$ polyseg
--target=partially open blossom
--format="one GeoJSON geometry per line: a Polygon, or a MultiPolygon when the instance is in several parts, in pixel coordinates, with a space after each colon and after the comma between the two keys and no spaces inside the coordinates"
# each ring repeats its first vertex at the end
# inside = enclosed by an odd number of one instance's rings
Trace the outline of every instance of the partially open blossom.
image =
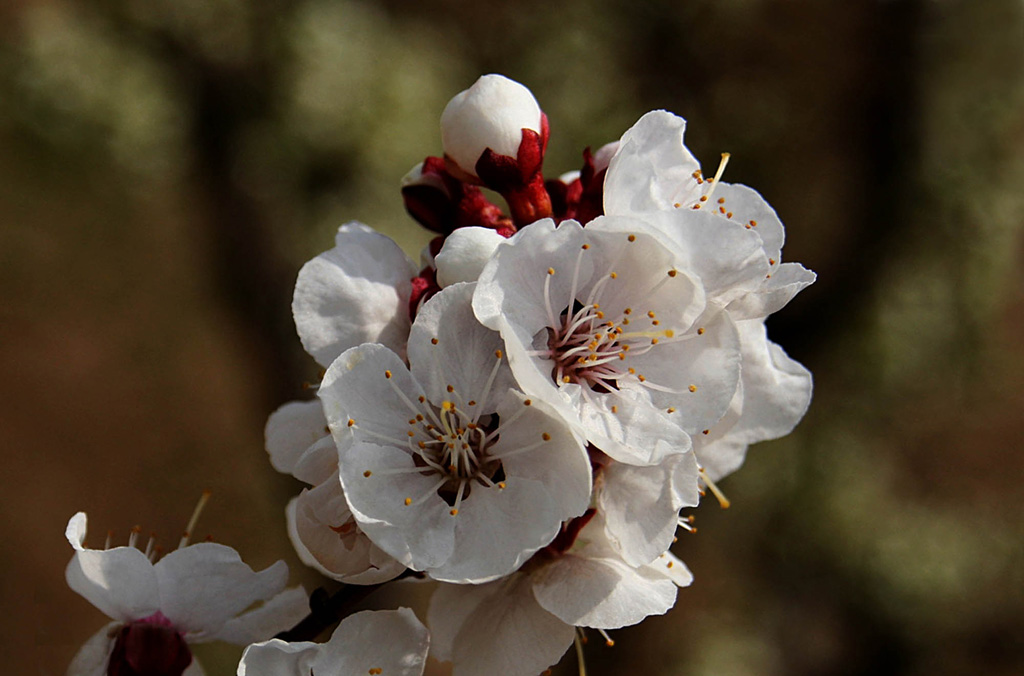
{"type": "Polygon", "coordinates": [[[498,155],[516,158],[526,129],[540,135],[542,114],[538,103],[528,88],[502,75],[491,74],[482,76],[468,89],[458,94],[449,101],[441,116],[441,139],[445,154],[465,174],[475,177],[477,164],[487,149],[498,155]]]}
{"type": "Polygon", "coordinates": [[[343,620],[326,643],[320,644],[309,642],[288,643],[277,639],[251,645],[243,653],[236,676],[349,676],[365,674],[387,676],[419,676],[423,673],[429,644],[429,634],[423,625],[407,607],[392,611],[365,611],[354,614],[343,620]]]}
{"type": "Polygon", "coordinates": [[[288,574],[287,566],[281,561],[261,572],[253,572],[232,548],[210,542],[181,547],[158,559],[151,541],[145,552],[134,546],[138,534],[134,531],[128,545],[99,550],[85,547],[86,515],[80,512],[70,519],[65,534],[75,553],[65,572],[70,587],[115,621],[90,638],[72,661],[67,676],[174,676],[203,674],[201,669],[193,660],[187,644],[217,640],[243,645],[268,638],[298,622],[308,611],[305,591],[300,588],[284,590],[288,574]],[[261,606],[247,611],[255,602],[263,602],[261,606]]]}
{"type": "Polygon", "coordinates": [[[305,264],[299,273],[294,292],[292,309],[297,331],[304,348],[325,368],[345,349],[369,341],[378,341],[403,354],[410,324],[409,305],[412,288],[411,279],[418,274],[414,264],[395,242],[360,223],[349,223],[338,229],[334,248],[319,255],[305,264]]]}
{"type": "Polygon", "coordinates": [[[513,381],[502,351],[500,337],[475,321],[470,304],[474,284],[457,284],[446,288],[424,305],[416,319],[409,340],[410,367],[384,346],[368,344],[347,351],[327,370],[319,395],[339,449],[340,474],[346,500],[361,529],[382,549],[406,565],[439,579],[460,582],[480,582],[508,574],[555,536],[563,520],[583,513],[590,497],[590,467],[582,445],[571,429],[546,406],[512,390],[513,381]]]}

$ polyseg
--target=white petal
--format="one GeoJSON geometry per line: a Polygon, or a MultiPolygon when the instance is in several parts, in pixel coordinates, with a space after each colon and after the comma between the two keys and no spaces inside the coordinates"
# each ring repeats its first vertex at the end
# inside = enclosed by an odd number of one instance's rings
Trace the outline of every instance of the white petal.
{"type": "Polygon", "coordinates": [[[429,635],[426,628],[407,607],[392,611],[365,611],[353,614],[342,621],[328,642],[322,646],[319,654],[312,665],[311,672],[319,676],[348,676],[356,674],[379,673],[391,676],[418,676],[423,673],[429,642],[429,635]]]}
{"type": "Polygon", "coordinates": [[[525,407],[525,396],[517,391],[510,391],[498,409],[499,419],[508,421],[515,415],[519,416],[512,425],[501,428],[501,434],[494,446],[496,454],[512,453],[519,449],[534,445],[546,434],[551,438],[534,451],[511,455],[502,461],[506,476],[532,479],[543,483],[556,506],[556,517],[559,522],[581,515],[589,505],[592,483],[592,473],[589,458],[580,437],[564,422],[550,406],[540,401],[531,401],[531,406],[525,407]]]}
{"type": "Polygon", "coordinates": [[[667,209],[681,199],[680,191],[694,182],[692,174],[701,167],[683,142],[686,123],[684,119],[662,110],[648,112],[622,136],[616,153],[610,161],[604,185],[604,205],[606,214],[632,214],[667,209]]]}
{"type": "Polygon", "coordinates": [[[505,488],[474,485],[470,497],[463,501],[455,520],[455,545],[451,556],[445,564],[427,571],[432,578],[444,581],[464,583],[482,583],[507,575],[516,569],[533,553],[550,542],[559,531],[561,521],[548,488],[538,481],[509,476],[504,482],[505,488]]]}
{"type": "Polygon", "coordinates": [[[292,475],[299,480],[312,485],[317,485],[336,477],[338,469],[338,449],[332,434],[325,434],[302,453],[292,470],[292,475]]]}
{"type": "Polygon", "coordinates": [[[811,284],[816,280],[816,274],[797,263],[786,263],[774,266],[771,276],[756,290],[728,304],[728,310],[735,319],[762,319],[784,307],[797,293],[811,284]]]}
{"type": "Polygon", "coordinates": [[[475,282],[495,250],[506,239],[490,228],[476,227],[465,227],[457,229],[446,238],[441,250],[435,258],[438,284],[443,288],[458,282],[475,282]]]}
{"type": "Polygon", "coordinates": [[[66,534],[76,551],[66,569],[66,579],[69,586],[109,617],[124,622],[149,616],[161,608],[155,568],[142,552],[132,547],[118,547],[107,550],[97,550],[85,549],[83,545],[86,526],[86,515],[80,512],[69,521],[66,534]]]}
{"type": "Polygon", "coordinates": [[[367,443],[355,443],[341,461],[341,478],[346,499],[360,527],[376,545],[406,566],[419,570],[441,565],[450,558],[454,543],[455,520],[449,513],[450,508],[436,492],[437,482],[435,475],[427,476],[412,470],[416,467],[409,453],[394,448],[367,443]]]}
{"type": "Polygon", "coordinates": [[[671,580],[644,568],[636,569],[621,561],[607,558],[593,559],[570,553],[563,556],[541,570],[533,578],[534,594],[542,607],[570,625],[609,629],[632,625],[651,615],[662,615],[675,604],[676,586],[671,580]]]}
{"type": "Polygon", "coordinates": [[[410,406],[424,393],[399,356],[386,347],[378,344],[365,344],[346,351],[327,370],[317,393],[323,403],[325,414],[339,449],[344,449],[355,440],[385,443],[379,434],[391,439],[404,439],[409,428],[407,420],[418,411],[410,406]]]}
{"type": "Polygon", "coordinates": [[[312,642],[297,642],[291,643],[276,639],[247,646],[243,653],[237,671],[237,676],[310,676],[313,660],[319,654],[320,645],[312,642]]]}
{"type": "Polygon", "coordinates": [[[481,674],[500,674],[504,676],[534,676],[557,662],[573,642],[575,630],[540,607],[532,594],[528,576],[516,575],[508,579],[477,587],[441,585],[431,602],[430,615],[432,631],[450,635],[452,626],[458,626],[455,638],[449,641],[451,649],[436,652],[443,659],[449,655],[454,667],[452,676],[477,676],[481,674]]]}
{"type": "Polygon", "coordinates": [[[281,561],[258,573],[242,562],[237,552],[232,548],[214,543],[200,543],[175,550],[159,560],[154,567],[158,580],[161,600],[159,609],[180,631],[192,633],[213,633],[222,628],[227,621],[255,602],[271,598],[284,588],[288,575],[287,565],[281,561]]]}
{"type": "Polygon", "coordinates": [[[759,287],[770,270],[768,257],[764,252],[761,239],[753,229],[747,229],[741,224],[707,212],[683,208],[646,214],[644,218],[674,243],[682,260],[681,267],[698,277],[709,299],[723,305],[759,287]]]}
{"type": "Polygon", "coordinates": [[[732,213],[732,220],[744,226],[751,225],[750,229],[760,237],[765,256],[777,261],[781,260],[781,250],[784,243],[784,228],[775,211],[759,193],[746,185],[721,182],[715,188],[714,196],[715,201],[726,200],[718,207],[726,209],[727,213],[732,213]]]}
{"type": "Polygon", "coordinates": [[[114,646],[114,637],[123,625],[119,622],[113,622],[106,625],[86,641],[73,658],[66,672],[67,676],[106,676],[109,664],[109,658],[114,646]]]}
{"type": "Polygon", "coordinates": [[[664,340],[646,354],[631,355],[626,361],[638,372],[647,376],[651,401],[662,410],[675,409],[671,419],[690,434],[696,434],[720,420],[727,410],[738,385],[741,367],[740,342],[736,328],[729,313],[717,312],[698,320],[698,331],[689,332],[678,339],[664,340]],[[671,392],[658,391],[653,387],[671,388],[671,392]]]}
{"type": "Polygon", "coordinates": [[[448,399],[469,413],[492,413],[497,407],[497,403],[516,382],[503,356],[503,342],[499,334],[481,324],[474,315],[471,303],[475,284],[461,283],[442,290],[421,307],[410,333],[409,344],[409,357],[413,376],[423,387],[429,400],[437,405],[448,399]],[[468,401],[476,401],[474,408],[468,405],[468,401]]]}
{"type": "Polygon", "coordinates": [[[302,455],[309,447],[328,434],[326,421],[320,400],[305,402],[295,401],[284,404],[269,416],[265,429],[265,444],[271,463],[276,470],[283,473],[291,473],[302,455]]]}
{"type": "Polygon", "coordinates": [[[606,532],[623,559],[632,566],[640,566],[651,562],[672,544],[677,525],[679,508],[675,504],[671,477],[676,467],[688,456],[692,462],[692,454],[669,456],[662,464],[646,467],[638,467],[615,462],[603,469],[597,493],[597,508],[604,516],[606,532]]]}
{"type": "Polygon", "coordinates": [[[671,454],[687,452],[691,447],[691,437],[674,421],[647,402],[640,401],[618,392],[612,392],[583,404],[580,408],[580,417],[589,441],[617,461],[635,465],[657,465],[671,454]]]}
{"type": "Polygon", "coordinates": [[[687,587],[692,583],[693,579],[692,573],[684,563],[670,552],[664,552],[650,564],[644,568],[657,574],[665,577],[672,581],[677,587],[687,587]]]}
{"type": "Polygon", "coordinates": [[[777,345],[768,340],[763,323],[756,320],[738,322],[743,349],[742,378],[742,401],[733,403],[739,415],[731,417],[732,424],[721,430],[713,428],[709,439],[703,439],[696,450],[698,458],[714,481],[725,476],[742,464],[747,445],[761,441],[780,437],[790,433],[809,407],[813,386],[812,377],[809,371],[791,358],[777,345]]]}
{"type": "Polygon", "coordinates": [[[228,621],[210,640],[217,640],[238,645],[243,645],[267,639],[282,631],[292,628],[310,613],[308,595],[301,586],[284,590],[258,607],[244,613],[228,621]]]}
{"type": "Polygon", "coordinates": [[[410,323],[408,305],[411,292],[411,280],[417,273],[416,267],[395,242],[362,224],[350,223],[339,228],[334,248],[307,262],[300,271],[296,283],[292,308],[297,330],[304,348],[325,368],[345,350],[365,342],[380,342],[402,354],[410,323]]]}

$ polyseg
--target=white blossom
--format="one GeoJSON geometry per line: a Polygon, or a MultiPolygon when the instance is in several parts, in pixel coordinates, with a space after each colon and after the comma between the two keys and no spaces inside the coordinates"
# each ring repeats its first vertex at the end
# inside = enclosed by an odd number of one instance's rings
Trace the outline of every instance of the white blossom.
{"type": "Polygon", "coordinates": [[[499,246],[481,275],[472,305],[481,323],[501,332],[517,382],[526,393],[548,402],[586,433],[587,440],[618,461],[644,465],[660,463],[668,454],[687,451],[691,446],[689,435],[721,419],[733,397],[739,378],[738,336],[730,316],[708,305],[700,278],[690,273],[672,247],[644,221],[626,217],[602,217],[583,227],[574,221],[537,221],[499,246]]]}
{"type": "Polygon", "coordinates": [[[428,631],[407,607],[391,611],[365,611],[354,614],[342,620],[327,643],[298,642],[290,643],[276,639],[248,646],[242,656],[237,672],[238,676],[348,676],[356,675],[417,676],[423,674],[429,643],[428,631]]]}
{"type": "Polygon", "coordinates": [[[507,574],[556,535],[561,521],[584,512],[590,495],[590,467],[582,446],[571,430],[542,404],[510,389],[513,383],[501,349],[500,337],[476,322],[469,304],[473,284],[456,284],[441,291],[421,308],[409,338],[410,370],[394,353],[380,345],[367,344],[346,352],[328,369],[319,393],[339,450],[341,480],[350,509],[363,531],[381,548],[406,565],[442,580],[477,582],[507,574]]]}

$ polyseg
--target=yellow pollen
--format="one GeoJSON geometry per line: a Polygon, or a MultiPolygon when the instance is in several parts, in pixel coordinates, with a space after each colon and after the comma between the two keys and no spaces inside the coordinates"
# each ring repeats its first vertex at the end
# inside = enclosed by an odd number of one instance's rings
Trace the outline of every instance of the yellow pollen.
{"type": "Polygon", "coordinates": [[[599,319],[603,319],[605,315],[604,314],[603,312],[599,311],[596,312],[596,317],[599,319]]]}
{"type": "Polygon", "coordinates": [[[702,430],[702,434],[707,435],[709,434],[710,430],[706,429],[704,430],[702,430]]]}
{"type": "Polygon", "coordinates": [[[425,449],[426,444],[425,443],[424,441],[420,441],[419,443],[418,441],[418,447],[421,449],[425,449]]]}
{"type": "Polygon", "coordinates": [[[526,406],[530,406],[532,405],[532,401],[531,399],[527,399],[522,403],[526,406]]]}
{"type": "Polygon", "coordinates": [[[680,208],[682,205],[679,203],[677,202],[673,204],[674,208],[680,208]]]}
{"type": "Polygon", "coordinates": [[[669,561],[666,565],[667,568],[672,568],[674,564],[674,562],[673,561],[669,561]]]}
{"type": "Polygon", "coordinates": [[[727,218],[731,218],[730,219],[733,217],[733,213],[731,212],[727,212],[726,214],[727,218]]]}
{"type": "Polygon", "coordinates": [[[718,204],[724,204],[726,200],[724,199],[726,198],[720,198],[717,200],[718,204]]]}
{"type": "Polygon", "coordinates": [[[692,208],[695,210],[699,210],[701,208],[699,204],[694,204],[692,208]]]}
{"type": "Polygon", "coordinates": [[[411,505],[412,503],[412,498],[410,497],[406,497],[404,500],[404,504],[407,506],[411,505]]]}
{"type": "Polygon", "coordinates": [[[547,274],[550,275],[554,275],[555,273],[555,272],[554,268],[550,268],[550,266],[547,270],[547,274]]]}
{"type": "Polygon", "coordinates": [[[438,340],[437,338],[433,338],[432,337],[431,342],[433,345],[437,345],[439,341],[438,340]]]}
{"type": "Polygon", "coordinates": [[[408,422],[409,425],[413,425],[417,422],[415,418],[414,419],[410,419],[408,422]]]}
{"type": "Polygon", "coordinates": [[[755,227],[757,226],[757,222],[754,220],[750,220],[749,223],[750,226],[755,227]]]}
{"type": "Polygon", "coordinates": [[[636,372],[634,368],[630,367],[627,369],[630,374],[635,374],[636,372]]]}
{"type": "Polygon", "coordinates": [[[446,401],[448,400],[442,402],[442,406],[443,410],[448,411],[450,411],[454,409],[454,404],[450,401],[446,401]]]}
{"type": "Polygon", "coordinates": [[[703,327],[699,327],[701,328],[698,328],[697,333],[698,335],[702,335],[705,333],[705,329],[703,327]]]}
{"type": "Polygon", "coordinates": [[[365,472],[364,470],[363,476],[367,478],[371,476],[373,471],[367,470],[365,472]]]}
{"type": "Polygon", "coordinates": [[[654,311],[648,311],[647,316],[652,319],[656,317],[656,315],[654,311]]]}
{"type": "Polygon", "coordinates": [[[669,407],[667,410],[668,413],[671,414],[675,412],[677,410],[673,407],[669,407]]]}
{"type": "Polygon", "coordinates": [[[386,370],[385,372],[385,376],[388,380],[389,379],[392,377],[392,374],[390,370],[386,370]]]}
{"type": "Polygon", "coordinates": [[[770,265],[774,265],[776,263],[775,259],[769,258],[769,263],[770,265]]]}
{"type": "Polygon", "coordinates": [[[425,397],[421,395],[421,396],[418,397],[418,401],[421,403],[425,403],[425,397]]]}
{"type": "Polygon", "coordinates": [[[641,374],[637,376],[639,381],[641,382],[645,382],[646,378],[641,374]]]}
{"type": "Polygon", "coordinates": [[[545,441],[549,441],[552,439],[551,438],[550,434],[546,433],[546,432],[542,434],[542,439],[545,441]]]}
{"type": "Polygon", "coordinates": [[[637,237],[633,234],[630,234],[627,239],[628,239],[629,242],[635,242],[636,238],[637,237]]]}
{"type": "Polygon", "coordinates": [[[727,213],[724,207],[719,207],[719,210],[721,214],[725,214],[727,213]]]}
{"type": "Polygon", "coordinates": [[[659,340],[658,338],[652,338],[651,341],[651,345],[657,345],[659,340]]]}
{"type": "Polygon", "coordinates": [[[617,413],[617,409],[618,410],[616,405],[612,405],[611,408],[611,412],[613,413],[617,413]]]}
{"type": "Polygon", "coordinates": [[[563,376],[562,381],[563,379],[563,383],[568,383],[570,382],[570,378],[567,374],[566,376],[563,376]]]}
{"type": "Polygon", "coordinates": [[[581,248],[584,250],[588,250],[590,247],[590,245],[588,244],[583,244],[581,248]]]}
{"type": "Polygon", "coordinates": [[[691,384],[688,388],[688,390],[692,393],[696,392],[698,388],[697,387],[696,385],[691,384]]]}
{"type": "Polygon", "coordinates": [[[350,418],[347,423],[347,426],[350,427],[354,426],[356,423],[356,421],[355,420],[350,418]]]}
{"type": "Polygon", "coordinates": [[[678,271],[674,269],[670,269],[667,273],[669,277],[676,277],[678,273],[678,271]]]}
{"type": "Polygon", "coordinates": [[[616,279],[618,275],[617,274],[616,272],[611,272],[609,276],[610,276],[611,279],[616,279]]]}
{"type": "Polygon", "coordinates": [[[700,201],[702,202],[706,202],[708,198],[707,197],[706,195],[700,197],[700,201]]]}
{"type": "Polygon", "coordinates": [[[674,337],[674,330],[670,329],[664,331],[664,335],[666,338],[670,338],[674,337]]]}
{"type": "Polygon", "coordinates": [[[415,436],[415,432],[410,430],[410,431],[407,432],[407,435],[411,438],[415,436]]]}
{"type": "Polygon", "coordinates": [[[632,309],[627,307],[628,308],[625,308],[623,312],[625,315],[629,315],[632,313],[632,309]]]}
{"type": "Polygon", "coordinates": [[[468,403],[468,406],[474,406],[478,403],[474,400],[470,400],[468,403]]]}
{"type": "Polygon", "coordinates": [[[652,320],[652,325],[654,325],[656,326],[660,324],[660,321],[656,319],[654,320],[652,320]]]}
{"type": "Polygon", "coordinates": [[[446,388],[447,392],[451,393],[454,392],[454,387],[450,384],[446,386],[446,388]]]}
{"type": "Polygon", "coordinates": [[[424,419],[423,415],[421,414],[417,414],[416,416],[416,420],[422,422],[424,419]]]}
{"type": "Polygon", "coordinates": [[[502,490],[506,488],[506,483],[504,482],[500,482],[497,484],[498,488],[502,490]]]}
{"type": "Polygon", "coordinates": [[[458,515],[459,511],[460,510],[452,508],[449,512],[451,516],[455,516],[458,515]]]}

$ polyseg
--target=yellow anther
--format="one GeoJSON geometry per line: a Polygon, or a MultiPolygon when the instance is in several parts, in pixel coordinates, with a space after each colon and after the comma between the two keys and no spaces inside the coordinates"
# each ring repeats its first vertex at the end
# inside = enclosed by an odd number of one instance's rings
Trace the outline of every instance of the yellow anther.
{"type": "Polygon", "coordinates": [[[697,333],[698,335],[702,335],[705,333],[705,329],[702,327],[701,327],[697,329],[697,333]]]}
{"type": "Polygon", "coordinates": [[[542,434],[542,439],[545,441],[549,441],[552,439],[551,438],[550,434],[545,432],[545,433],[542,434]]]}
{"type": "Polygon", "coordinates": [[[347,423],[347,426],[350,427],[354,426],[356,423],[356,421],[355,420],[350,418],[347,423]]]}
{"type": "Polygon", "coordinates": [[[497,359],[501,359],[503,355],[502,350],[501,351],[500,349],[495,351],[495,355],[497,359]]]}
{"type": "Polygon", "coordinates": [[[438,340],[437,338],[431,338],[431,342],[433,345],[437,345],[439,341],[438,340]]]}
{"type": "Polygon", "coordinates": [[[629,242],[635,242],[636,238],[637,237],[633,234],[630,234],[627,239],[628,239],[629,242]]]}
{"type": "Polygon", "coordinates": [[[458,511],[460,510],[452,508],[449,512],[451,516],[455,516],[460,512],[458,511]]]}
{"type": "Polygon", "coordinates": [[[373,471],[367,470],[365,472],[364,470],[363,476],[367,478],[371,476],[373,471]]]}
{"type": "Polygon", "coordinates": [[[666,411],[670,414],[674,413],[677,409],[674,407],[669,407],[666,411]]]}
{"type": "Polygon", "coordinates": [[[617,274],[616,272],[611,272],[609,276],[610,276],[611,279],[616,279],[618,275],[617,274]]]}
{"type": "Polygon", "coordinates": [[[506,488],[506,483],[504,482],[500,482],[497,484],[498,488],[502,490],[506,488]]]}
{"type": "Polygon", "coordinates": [[[673,269],[672,269],[667,272],[668,276],[673,278],[677,276],[678,272],[677,270],[673,269]]]}
{"type": "Polygon", "coordinates": [[[386,370],[385,372],[385,376],[388,380],[389,379],[392,377],[392,374],[390,370],[386,370]]]}
{"type": "Polygon", "coordinates": [[[696,392],[698,388],[697,387],[696,385],[691,384],[688,388],[688,390],[692,393],[696,392]]]}
{"type": "Polygon", "coordinates": [[[554,268],[549,267],[547,270],[547,274],[550,275],[554,275],[555,273],[555,272],[554,268]]]}
{"type": "Polygon", "coordinates": [[[404,504],[407,506],[411,505],[412,503],[412,498],[410,497],[406,497],[404,500],[404,504]]]}

